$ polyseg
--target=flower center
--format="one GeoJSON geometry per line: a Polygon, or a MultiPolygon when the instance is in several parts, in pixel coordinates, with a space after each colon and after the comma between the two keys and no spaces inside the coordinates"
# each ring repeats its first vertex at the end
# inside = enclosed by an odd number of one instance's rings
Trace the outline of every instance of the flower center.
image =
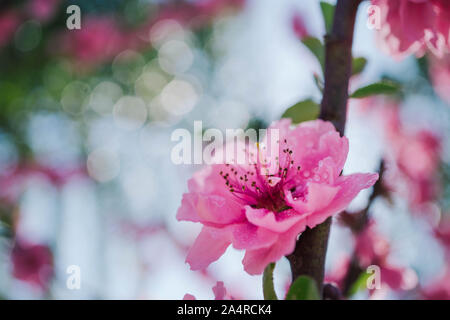
{"type": "Polygon", "coordinates": [[[266,159],[260,160],[259,154],[257,163],[253,164],[252,168],[249,170],[241,166],[233,166],[226,164],[226,169],[219,172],[229,190],[234,196],[255,208],[264,208],[274,212],[281,212],[292,208],[285,203],[285,189],[288,188],[291,192],[295,191],[294,179],[298,174],[301,167],[295,165],[292,156],[293,152],[287,145],[287,141],[285,138],[283,143],[287,146],[282,150],[283,154],[283,163],[279,162],[280,157],[275,157],[276,165],[278,168],[275,173],[269,173],[266,159]]]}

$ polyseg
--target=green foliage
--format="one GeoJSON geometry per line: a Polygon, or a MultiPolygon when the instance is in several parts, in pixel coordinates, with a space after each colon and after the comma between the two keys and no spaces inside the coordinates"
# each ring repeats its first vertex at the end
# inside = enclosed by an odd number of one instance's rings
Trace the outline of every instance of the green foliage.
{"type": "Polygon", "coordinates": [[[400,89],[399,85],[393,82],[387,81],[382,81],[380,82],[374,83],[364,87],[358,89],[349,96],[352,98],[363,98],[375,95],[392,95],[398,93],[399,93],[400,89]]]}
{"type": "Polygon", "coordinates": [[[288,292],[286,296],[286,300],[320,300],[319,292],[315,282],[311,277],[307,276],[299,276],[290,287],[288,292]]]}
{"type": "Polygon", "coordinates": [[[267,300],[278,300],[276,293],[274,289],[273,276],[273,272],[275,267],[275,263],[272,263],[268,265],[264,271],[263,276],[263,291],[264,299],[267,300]]]}
{"type": "Polygon", "coordinates": [[[314,74],[314,81],[318,89],[319,89],[322,94],[324,89],[324,84],[323,80],[318,74],[314,74]]]}
{"type": "Polygon", "coordinates": [[[302,42],[318,60],[322,68],[322,70],[324,70],[325,58],[325,49],[323,43],[318,39],[314,37],[305,37],[302,41],[302,42]]]}
{"type": "Polygon", "coordinates": [[[321,0],[320,5],[321,9],[324,20],[326,31],[328,35],[331,32],[334,18],[335,6],[327,2],[321,0]]]}
{"type": "Polygon", "coordinates": [[[366,59],[363,57],[357,57],[352,59],[352,75],[356,75],[362,72],[364,69],[367,63],[367,59],[366,59]]]}
{"type": "Polygon", "coordinates": [[[357,293],[358,291],[363,290],[367,288],[367,281],[370,275],[370,274],[366,272],[362,272],[357,279],[353,284],[350,289],[349,292],[349,296],[351,296],[357,293]]]}
{"type": "Polygon", "coordinates": [[[305,121],[314,120],[318,118],[320,110],[320,105],[310,99],[308,99],[297,103],[286,110],[282,116],[282,118],[290,118],[294,124],[297,124],[305,121]]]}

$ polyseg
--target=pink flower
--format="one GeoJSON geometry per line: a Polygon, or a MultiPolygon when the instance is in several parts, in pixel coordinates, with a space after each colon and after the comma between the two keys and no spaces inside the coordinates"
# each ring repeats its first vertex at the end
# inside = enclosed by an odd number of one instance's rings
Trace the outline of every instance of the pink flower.
{"type": "Polygon", "coordinates": [[[60,3],[60,0],[31,0],[28,4],[28,8],[31,16],[36,19],[42,22],[46,22],[47,21],[53,17],[60,3]]]}
{"type": "Polygon", "coordinates": [[[413,53],[421,57],[427,49],[431,51],[437,56],[441,56],[450,48],[450,7],[447,0],[372,0],[372,4],[377,6],[380,10],[380,29],[377,35],[382,48],[395,58],[400,59],[409,54],[413,53]]]}
{"type": "Polygon", "coordinates": [[[292,27],[295,34],[300,40],[304,39],[304,38],[309,36],[309,33],[307,29],[303,19],[299,14],[295,14],[292,19],[292,27]]]}
{"type": "Polygon", "coordinates": [[[432,84],[434,89],[438,96],[449,104],[450,104],[450,92],[448,89],[450,86],[450,54],[447,54],[441,59],[434,58],[430,59],[430,66],[429,71],[432,84]]]}
{"type": "MultiPolygon", "coordinates": [[[[376,229],[374,221],[370,221],[366,227],[356,238],[355,253],[358,258],[361,267],[365,268],[371,265],[377,265],[380,269],[380,276],[381,284],[384,284],[394,290],[407,290],[411,289],[417,285],[417,276],[413,270],[406,268],[393,265],[389,262],[390,246],[386,238],[380,235],[376,229]]],[[[371,294],[375,293],[372,289],[371,294]]]]}
{"type": "Polygon", "coordinates": [[[76,176],[87,176],[86,171],[84,167],[63,168],[65,167],[55,168],[41,165],[41,164],[33,162],[21,164],[9,170],[6,170],[0,174],[0,201],[12,205],[18,201],[20,196],[22,193],[27,181],[35,176],[41,176],[46,177],[47,180],[57,187],[60,187],[76,176]]]}
{"type": "MultiPolygon", "coordinates": [[[[214,294],[215,300],[233,300],[233,297],[232,297],[228,294],[222,281],[217,281],[216,285],[212,288],[212,290],[214,294]]],[[[183,300],[196,300],[196,297],[190,294],[185,294],[185,297],[184,295],[183,300]]]]}
{"type": "Polygon", "coordinates": [[[14,11],[10,10],[12,11],[7,11],[0,13],[0,47],[1,47],[7,44],[18,27],[20,23],[20,19],[19,14],[14,11]]]}
{"type": "Polygon", "coordinates": [[[196,300],[196,297],[190,294],[185,294],[183,298],[183,300],[196,300]]]}
{"type": "Polygon", "coordinates": [[[450,259],[450,218],[445,218],[440,221],[440,222],[436,229],[434,230],[434,234],[437,239],[438,239],[445,248],[450,259]]]}
{"type": "Polygon", "coordinates": [[[347,254],[343,254],[333,267],[334,268],[326,273],[324,282],[326,283],[330,283],[335,285],[342,290],[344,287],[344,282],[350,267],[351,259],[347,254]]]}
{"type": "Polygon", "coordinates": [[[112,18],[104,17],[87,17],[82,23],[82,28],[79,30],[70,30],[63,35],[61,39],[61,46],[63,51],[69,55],[74,57],[77,62],[89,67],[90,66],[106,62],[112,59],[122,50],[127,47],[127,41],[126,37],[118,28],[115,22],[112,18]]]}
{"type": "Polygon", "coordinates": [[[444,274],[437,279],[428,284],[426,287],[422,288],[421,292],[424,299],[431,300],[450,300],[450,270],[448,266],[449,264],[447,261],[447,266],[444,274]]]}
{"type": "Polygon", "coordinates": [[[438,136],[429,130],[417,130],[409,128],[403,124],[400,118],[398,105],[387,105],[380,109],[380,116],[385,123],[386,140],[389,147],[388,151],[389,161],[387,169],[387,179],[384,180],[389,188],[399,191],[409,198],[410,206],[414,209],[418,209],[428,202],[434,201],[439,193],[438,173],[441,151],[441,142],[438,136]]]}
{"type": "Polygon", "coordinates": [[[357,255],[362,266],[366,267],[373,263],[377,263],[384,264],[390,250],[389,242],[376,231],[374,222],[370,221],[363,231],[356,237],[355,251],[357,255]]]}
{"type": "MultiPolygon", "coordinates": [[[[266,149],[250,145],[248,153],[249,157],[257,156],[251,163],[240,165],[233,164],[211,165],[196,173],[188,183],[189,192],[184,195],[176,219],[201,223],[204,227],[189,251],[186,260],[194,271],[203,269],[220,257],[231,243],[235,249],[247,250],[243,261],[244,269],[250,274],[260,274],[269,263],[274,262],[293,251],[297,237],[307,227],[312,228],[347,207],[351,200],[363,189],[372,186],[378,178],[377,174],[354,174],[347,176],[340,176],[348,151],[348,139],[340,136],[331,123],[320,120],[305,122],[292,129],[290,120],[283,119],[270,126],[268,136],[278,129],[279,137],[278,143],[279,152],[270,155],[266,149]]],[[[267,135],[262,145],[267,145],[267,135]]]]}
{"type": "Polygon", "coordinates": [[[53,258],[52,253],[48,247],[44,245],[34,244],[29,243],[22,240],[17,240],[11,252],[11,258],[13,269],[13,276],[18,279],[27,282],[36,287],[43,290],[46,289],[53,274],[53,258]]]}

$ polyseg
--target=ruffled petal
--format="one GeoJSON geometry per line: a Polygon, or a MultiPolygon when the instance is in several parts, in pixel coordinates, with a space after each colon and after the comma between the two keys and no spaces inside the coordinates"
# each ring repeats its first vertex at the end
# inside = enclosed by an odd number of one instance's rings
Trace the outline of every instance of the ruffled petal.
{"type": "Polygon", "coordinates": [[[177,213],[177,219],[182,220],[196,222],[200,222],[214,226],[218,226],[237,222],[243,219],[242,209],[233,202],[230,203],[226,198],[216,195],[193,193],[183,194],[182,204],[177,213]]]}
{"type": "Polygon", "coordinates": [[[302,215],[293,210],[285,210],[276,214],[273,212],[264,208],[256,209],[249,206],[245,206],[245,212],[246,216],[249,222],[255,225],[277,233],[282,233],[290,229],[293,225],[297,223],[302,219],[302,215]]]}
{"type": "Polygon", "coordinates": [[[301,123],[290,134],[287,139],[289,148],[294,151],[292,155],[295,166],[300,166],[304,176],[307,177],[305,174],[312,178],[313,176],[313,170],[319,166],[319,162],[330,157],[333,161],[329,162],[333,165],[333,170],[334,176],[338,176],[344,165],[348,152],[348,139],[345,137],[341,137],[332,124],[321,120],[314,120],[301,123]]]}
{"type": "Polygon", "coordinates": [[[278,240],[271,247],[254,250],[247,250],[242,262],[244,266],[245,271],[250,274],[253,275],[261,274],[269,263],[277,261],[284,256],[289,254],[293,252],[295,248],[295,245],[298,234],[305,229],[300,226],[295,226],[285,233],[279,236],[278,240]]]}
{"type": "Polygon", "coordinates": [[[307,185],[307,193],[304,197],[298,198],[294,197],[290,191],[286,191],[286,200],[287,204],[291,206],[294,210],[300,213],[310,214],[310,213],[319,211],[328,206],[338,193],[341,186],[331,186],[318,183],[309,182],[307,185]]]}
{"type": "Polygon", "coordinates": [[[190,266],[192,270],[199,270],[204,269],[223,255],[227,248],[231,243],[231,233],[229,228],[216,228],[204,226],[188,253],[186,261],[190,266]]]}
{"type": "Polygon", "coordinates": [[[250,223],[241,223],[233,226],[232,236],[232,241],[234,249],[257,249],[267,247],[272,245],[278,239],[278,235],[274,232],[264,228],[259,227],[250,223]]]}
{"type": "Polygon", "coordinates": [[[368,188],[375,184],[378,178],[378,174],[365,174],[359,173],[350,175],[339,177],[335,185],[340,188],[333,200],[324,208],[307,217],[307,225],[312,228],[321,223],[328,217],[345,209],[361,190],[368,188]]]}

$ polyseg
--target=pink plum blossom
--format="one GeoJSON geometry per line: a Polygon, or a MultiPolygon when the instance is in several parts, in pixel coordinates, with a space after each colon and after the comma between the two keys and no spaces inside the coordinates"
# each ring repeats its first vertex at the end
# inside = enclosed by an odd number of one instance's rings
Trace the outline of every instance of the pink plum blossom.
{"type": "Polygon", "coordinates": [[[18,279],[29,283],[39,289],[44,290],[46,289],[53,274],[53,256],[51,250],[45,245],[29,243],[29,242],[17,239],[11,253],[11,258],[13,269],[13,276],[18,279]]]}
{"type": "Polygon", "coordinates": [[[220,257],[230,245],[239,250],[246,250],[243,261],[244,269],[250,274],[261,274],[266,266],[293,252],[297,237],[306,227],[313,228],[329,217],[345,209],[354,197],[363,189],[371,187],[377,181],[378,175],[357,173],[346,176],[340,175],[348,154],[348,141],[346,137],[341,137],[330,122],[319,120],[305,122],[293,128],[289,119],[283,119],[271,125],[262,145],[267,145],[269,133],[276,129],[279,134],[278,146],[279,152],[270,154],[262,147],[249,145],[248,155],[257,159],[241,165],[228,163],[211,165],[194,174],[187,184],[189,192],[184,194],[177,216],[178,220],[197,222],[203,224],[202,230],[188,253],[186,260],[193,270],[202,270],[220,257]]]}
{"type": "Polygon", "coordinates": [[[106,17],[87,17],[83,22],[83,27],[79,30],[71,30],[63,34],[60,40],[61,47],[63,52],[74,58],[76,62],[80,63],[84,66],[90,66],[106,62],[112,59],[123,50],[127,48],[128,40],[125,34],[118,29],[117,24],[112,18],[106,17]]]}
{"type": "Polygon", "coordinates": [[[342,254],[337,261],[333,266],[333,268],[326,273],[324,282],[326,283],[330,283],[335,285],[342,290],[344,286],[344,282],[350,267],[351,259],[347,254],[342,254]]]}
{"type": "Polygon", "coordinates": [[[11,10],[0,13],[0,47],[2,47],[7,44],[18,27],[21,21],[20,17],[18,13],[12,10],[11,10]]]}
{"type": "MultiPolygon", "coordinates": [[[[217,281],[215,285],[212,289],[212,290],[214,294],[215,300],[233,300],[233,297],[228,294],[223,282],[221,281],[217,281]]],[[[196,296],[189,294],[185,294],[183,298],[183,300],[196,300],[196,296]]]]}
{"type": "Polygon", "coordinates": [[[448,265],[448,261],[446,270],[444,274],[433,281],[423,288],[421,289],[422,297],[428,300],[450,300],[450,271],[448,265]]]}
{"type": "Polygon", "coordinates": [[[395,290],[407,290],[411,289],[417,285],[417,276],[413,270],[405,267],[398,266],[390,262],[389,258],[391,251],[390,245],[386,238],[379,233],[373,220],[369,220],[364,229],[360,232],[354,234],[355,244],[355,249],[353,258],[347,255],[343,255],[337,262],[332,270],[326,274],[325,281],[335,284],[343,290],[349,272],[355,272],[351,267],[352,261],[357,261],[360,272],[366,272],[366,268],[372,265],[377,265],[380,269],[380,282],[381,286],[380,291],[373,289],[369,290],[369,294],[374,298],[381,298],[386,293],[388,288],[395,290]]]}
{"type": "Polygon", "coordinates": [[[31,0],[28,4],[28,9],[31,16],[36,19],[42,22],[45,22],[52,18],[56,12],[57,9],[60,4],[60,0],[31,0]]]}
{"type": "Polygon", "coordinates": [[[437,227],[435,228],[434,233],[435,236],[440,242],[444,247],[449,258],[450,260],[450,218],[448,218],[448,215],[444,215],[445,218],[442,219],[437,227]]]}
{"type": "Polygon", "coordinates": [[[57,168],[45,166],[36,162],[30,162],[21,164],[14,168],[0,173],[0,201],[11,205],[18,201],[28,181],[34,177],[44,177],[56,187],[61,187],[74,177],[80,177],[87,176],[86,169],[83,167],[70,167],[65,168],[63,167],[57,168]]]}
{"type": "Polygon", "coordinates": [[[434,58],[430,58],[430,66],[429,71],[432,84],[434,89],[438,96],[449,104],[450,104],[450,90],[447,89],[450,87],[450,54],[446,54],[442,59],[434,58]]]}
{"type": "Polygon", "coordinates": [[[305,25],[304,20],[301,15],[297,13],[297,14],[294,15],[292,19],[292,27],[295,34],[300,40],[304,39],[304,38],[309,36],[309,32],[305,25]]]}
{"type": "Polygon", "coordinates": [[[409,54],[423,55],[427,49],[436,55],[441,57],[450,48],[450,6],[448,0],[372,0],[373,5],[378,6],[380,15],[380,28],[377,33],[378,39],[382,49],[398,60],[409,54]]]}
{"type": "MultiPolygon", "coordinates": [[[[364,230],[356,236],[355,252],[362,268],[366,268],[370,265],[377,265],[380,269],[381,276],[380,274],[381,285],[385,284],[386,285],[393,290],[408,290],[417,285],[417,276],[414,271],[408,268],[393,265],[389,260],[390,248],[389,242],[376,229],[375,221],[369,221],[364,230]]],[[[371,293],[374,293],[372,289],[371,293]]]]}
{"type": "Polygon", "coordinates": [[[387,155],[388,155],[387,177],[384,181],[390,189],[394,189],[406,195],[412,209],[426,208],[422,205],[424,205],[435,200],[439,193],[438,172],[440,162],[441,146],[440,138],[433,131],[426,129],[413,129],[405,125],[400,118],[399,109],[397,105],[387,105],[379,110],[385,125],[386,140],[388,147],[387,155]],[[403,181],[403,186],[399,183],[403,181]]]}
{"type": "Polygon", "coordinates": [[[443,144],[442,137],[437,131],[430,127],[418,128],[411,122],[405,121],[401,115],[401,107],[396,100],[372,98],[362,100],[359,105],[361,112],[375,118],[383,133],[385,151],[384,157],[386,166],[386,179],[382,180],[386,191],[394,192],[406,198],[413,213],[421,212],[433,219],[436,215],[436,207],[432,204],[440,195],[441,190],[439,178],[443,144]]]}

